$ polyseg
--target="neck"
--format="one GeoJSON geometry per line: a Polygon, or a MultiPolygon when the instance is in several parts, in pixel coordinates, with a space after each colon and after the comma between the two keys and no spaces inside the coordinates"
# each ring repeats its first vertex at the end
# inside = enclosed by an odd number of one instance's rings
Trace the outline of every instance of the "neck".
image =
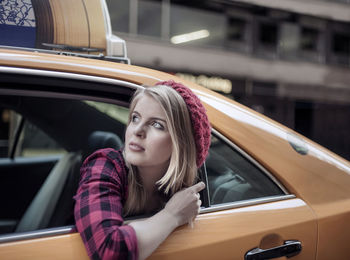
{"type": "Polygon", "coordinates": [[[142,180],[142,183],[146,192],[149,196],[151,196],[157,191],[156,182],[161,179],[167,170],[168,166],[168,164],[167,164],[163,166],[149,166],[143,167],[137,166],[139,174],[142,180]]]}

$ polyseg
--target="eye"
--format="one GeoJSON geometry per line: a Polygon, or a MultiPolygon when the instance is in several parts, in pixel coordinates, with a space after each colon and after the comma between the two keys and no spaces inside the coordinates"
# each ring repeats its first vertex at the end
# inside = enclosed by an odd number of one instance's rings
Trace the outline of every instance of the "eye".
{"type": "Polygon", "coordinates": [[[164,130],[164,126],[160,123],[156,121],[154,121],[150,124],[157,129],[164,130]]]}
{"type": "Polygon", "coordinates": [[[131,122],[135,122],[134,123],[139,121],[139,116],[135,114],[133,114],[131,118],[131,122]]]}

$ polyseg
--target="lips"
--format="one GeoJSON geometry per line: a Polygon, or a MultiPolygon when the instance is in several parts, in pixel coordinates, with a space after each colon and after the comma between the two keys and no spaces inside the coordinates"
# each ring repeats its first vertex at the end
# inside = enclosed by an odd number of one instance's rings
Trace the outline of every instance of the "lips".
{"type": "Polygon", "coordinates": [[[136,143],[132,142],[130,142],[129,145],[129,149],[132,151],[137,152],[141,152],[145,150],[142,146],[136,143]]]}

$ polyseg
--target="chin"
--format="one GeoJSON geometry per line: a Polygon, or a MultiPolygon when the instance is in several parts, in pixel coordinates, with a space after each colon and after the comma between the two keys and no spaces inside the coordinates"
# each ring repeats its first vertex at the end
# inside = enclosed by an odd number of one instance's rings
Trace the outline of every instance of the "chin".
{"type": "Polygon", "coordinates": [[[142,164],[144,160],[140,158],[136,158],[139,157],[128,153],[127,151],[125,154],[125,160],[130,164],[136,166],[138,166],[142,164]]]}

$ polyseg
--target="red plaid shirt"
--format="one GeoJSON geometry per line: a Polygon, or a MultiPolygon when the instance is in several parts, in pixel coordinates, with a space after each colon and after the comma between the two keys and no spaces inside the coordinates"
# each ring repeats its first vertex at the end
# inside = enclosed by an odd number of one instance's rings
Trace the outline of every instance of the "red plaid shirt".
{"type": "Polygon", "coordinates": [[[98,151],[89,156],[84,162],[81,168],[81,178],[76,196],[74,197],[76,201],[74,212],[75,215],[76,227],[82,238],[90,258],[95,259],[138,259],[137,237],[134,229],[128,225],[123,225],[123,206],[127,198],[128,180],[127,176],[128,172],[123,157],[122,152],[107,148],[98,151]]]}

